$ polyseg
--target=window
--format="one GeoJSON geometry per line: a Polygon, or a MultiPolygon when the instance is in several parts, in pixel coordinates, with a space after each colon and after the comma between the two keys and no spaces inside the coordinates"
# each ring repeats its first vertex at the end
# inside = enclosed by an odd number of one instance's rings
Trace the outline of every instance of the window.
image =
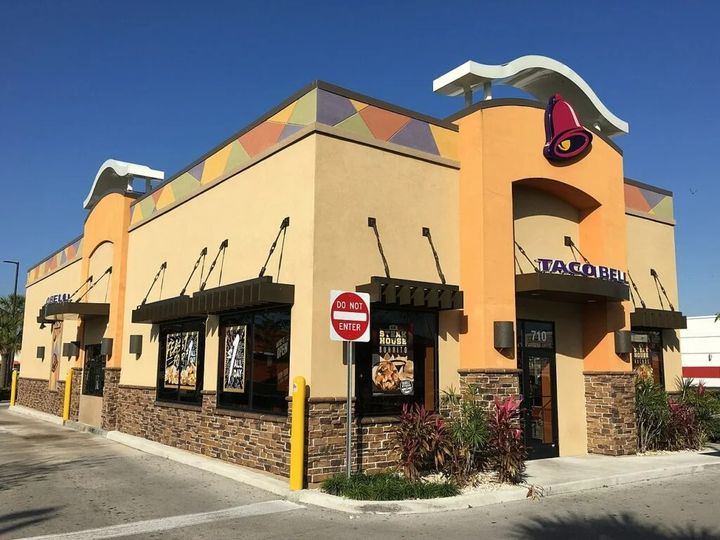
{"type": "Polygon", "coordinates": [[[371,314],[371,339],[369,343],[355,343],[356,370],[356,393],[358,400],[358,411],[360,415],[396,415],[400,413],[403,404],[418,403],[433,411],[437,406],[437,316],[435,312],[400,310],[391,310],[373,307],[371,314]]]}
{"type": "Polygon", "coordinates": [[[663,352],[662,336],[660,331],[633,331],[631,335],[632,347],[632,358],[633,370],[642,365],[649,365],[652,369],[654,381],[659,384],[664,385],[663,352]]]}
{"type": "Polygon", "coordinates": [[[161,401],[175,401],[185,403],[201,404],[201,392],[203,385],[204,353],[205,347],[205,325],[203,320],[194,320],[161,325],[160,335],[158,372],[157,385],[157,399],[161,401]]]}
{"type": "Polygon", "coordinates": [[[83,373],[83,383],[82,394],[103,397],[104,379],[104,373],[106,362],[106,357],[100,354],[101,348],[100,344],[94,344],[85,346],[85,357],[83,373]]]}
{"type": "Polygon", "coordinates": [[[290,308],[282,308],[238,313],[222,317],[220,323],[220,342],[218,378],[218,405],[222,407],[246,409],[282,414],[287,412],[287,398],[289,386],[290,340],[290,308]]]}

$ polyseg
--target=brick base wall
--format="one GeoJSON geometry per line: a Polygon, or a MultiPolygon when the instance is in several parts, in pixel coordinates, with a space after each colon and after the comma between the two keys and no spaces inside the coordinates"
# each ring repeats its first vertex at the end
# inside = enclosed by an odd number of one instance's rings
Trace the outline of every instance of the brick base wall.
{"type": "Polygon", "coordinates": [[[117,430],[171,446],[286,477],[289,475],[290,435],[289,417],[276,417],[254,413],[219,411],[216,407],[216,397],[214,393],[203,394],[202,406],[181,408],[156,404],[156,389],[143,387],[117,386],[116,411],[117,430]]]}
{"type": "Polygon", "coordinates": [[[79,417],[79,404],[81,392],[82,376],[83,368],[73,368],[71,386],[71,391],[70,412],[69,416],[71,421],[78,421],[79,417]]]}
{"type": "MultiPolygon", "coordinates": [[[[306,470],[308,485],[314,485],[334,475],[346,471],[346,418],[347,410],[345,398],[311,398],[307,406],[307,427],[306,470]]],[[[399,464],[399,452],[395,438],[397,418],[390,417],[357,419],[353,409],[352,450],[352,470],[372,473],[394,469],[399,464]]]]}
{"type": "Polygon", "coordinates": [[[106,368],[104,374],[103,398],[101,416],[101,425],[103,430],[110,431],[117,429],[117,416],[118,396],[120,376],[121,371],[117,368],[106,368]]]}
{"type": "Polygon", "coordinates": [[[501,399],[509,396],[513,396],[517,397],[520,393],[520,381],[519,383],[520,370],[514,369],[460,369],[458,371],[460,378],[460,394],[465,397],[470,397],[477,401],[484,402],[489,410],[493,404],[495,396],[499,396],[501,399]]]}
{"type": "Polygon", "coordinates": [[[35,409],[50,414],[62,417],[62,412],[64,396],[64,389],[65,385],[64,381],[58,381],[56,391],[50,391],[48,387],[48,380],[43,379],[23,378],[19,378],[17,385],[17,397],[16,404],[35,409]]]}
{"type": "Polygon", "coordinates": [[[634,372],[584,372],[587,424],[588,452],[598,454],[615,456],[633,454],[637,453],[637,439],[635,409],[635,401],[634,372]]]}

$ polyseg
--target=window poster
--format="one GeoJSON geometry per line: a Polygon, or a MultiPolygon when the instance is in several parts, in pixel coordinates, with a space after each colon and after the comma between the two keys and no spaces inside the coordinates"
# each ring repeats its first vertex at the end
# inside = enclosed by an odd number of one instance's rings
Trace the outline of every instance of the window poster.
{"type": "Polygon", "coordinates": [[[186,389],[195,390],[197,381],[197,372],[198,350],[199,335],[198,331],[191,331],[187,332],[180,332],[167,334],[166,340],[165,361],[165,371],[164,386],[167,387],[175,388],[179,385],[181,389],[186,389]]]}
{"type": "Polygon", "coordinates": [[[409,325],[398,325],[394,324],[379,328],[377,341],[374,345],[376,349],[372,356],[372,390],[374,396],[389,395],[414,395],[414,386],[413,337],[412,330],[409,325]]]}
{"type": "Polygon", "coordinates": [[[59,375],[59,366],[62,353],[62,336],[63,322],[54,322],[52,325],[52,337],[50,374],[49,381],[49,390],[56,390],[57,382],[59,375]]]}
{"type": "Polygon", "coordinates": [[[240,325],[238,326],[229,326],[225,328],[225,339],[224,352],[225,356],[224,367],[223,390],[226,392],[231,392],[244,393],[245,389],[246,352],[247,332],[247,325],[240,325]]]}

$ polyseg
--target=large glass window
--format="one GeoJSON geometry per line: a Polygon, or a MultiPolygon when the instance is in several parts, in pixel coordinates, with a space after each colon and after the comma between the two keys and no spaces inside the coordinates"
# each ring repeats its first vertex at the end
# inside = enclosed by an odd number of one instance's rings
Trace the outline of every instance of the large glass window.
{"type": "Polygon", "coordinates": [[[103,396],[104,380],[104,374],[106,362],[106,357],[100,353],[101,349],[100,344],[93,344],[85,346],[85,357],[83,373],[83,384],[82,391],[83,395],[103,396]]]}
{"type": "Polygon", "coordinates": [[[385,309],[374,307],[371,311],[371,339],[369,343],[355,343],[355,354],[356,393],[359,414],[367,416],[378,415],[396,415],[400,413],[403,404],[418,403],[433,411],[437,406],[437,316],[436,312],[385,309]]]}
{"type": "Polygon", "coordinates": [[[280,308],[238,313],[222,317],[220,327],[220,344],[218,378],[218,405],[224,407],[255,410],[279,414],[287,413],[287,399],[289,387],[290,337],[290,308],[280,308]]]}
{"type": "Polygon", "coordinates": [[[633,370],[642,365],[649,365],[652,369],[653,377],[655,382],[659,384],[664,384],[663,353],[662,335],[660,331],[648,330],[644,331],[633,331],[631,335],[632,347],[632,358],[633,370]]]}
{"type": "Polygon", "coordinates": [[[201,403],[201,392],[203,384],[205,337],[205,325],[203,320],[197,320],[165,324],[161,326],[160,335],[157,387],[157,399],[163,401],[174,401],[188,403],[201,403]]]}

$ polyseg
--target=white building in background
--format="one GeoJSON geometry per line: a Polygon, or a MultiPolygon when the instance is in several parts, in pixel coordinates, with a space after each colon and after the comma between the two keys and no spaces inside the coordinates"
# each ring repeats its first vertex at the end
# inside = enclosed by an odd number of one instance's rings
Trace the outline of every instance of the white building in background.
{"type": "Polygon", "coordinates": [[[720,387],[720,321],[715,321],[716,315],[707,316],[687,317],[687,328],[680,331],[680,335],[683,377],[686,379],[691,378],[698,382],[702,381],[707,387],[720,387]]]}

